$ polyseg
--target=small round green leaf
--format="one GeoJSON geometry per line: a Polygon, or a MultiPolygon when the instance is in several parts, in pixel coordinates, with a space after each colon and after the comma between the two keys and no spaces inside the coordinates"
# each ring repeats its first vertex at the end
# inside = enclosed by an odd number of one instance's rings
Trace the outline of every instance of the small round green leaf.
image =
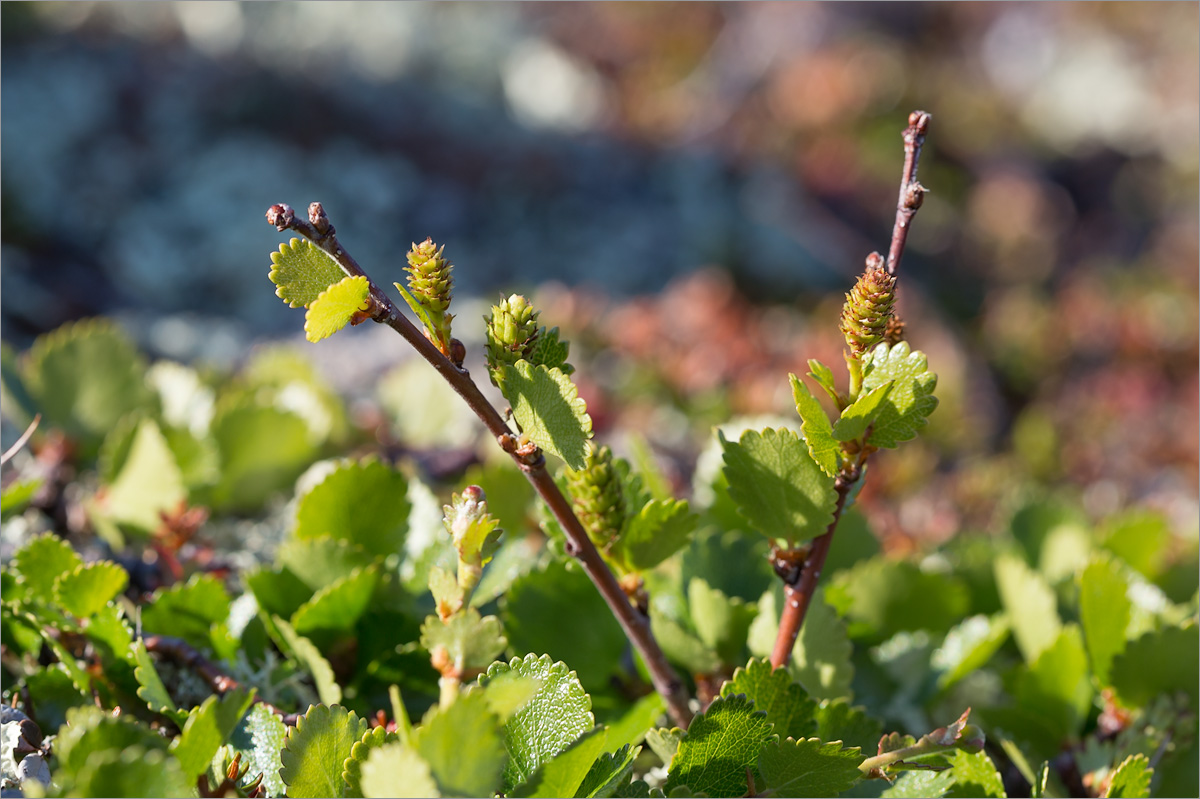
{"type": "Polygon", "coordinates": [[[297,539],[310,539],[328,534],[362,548],[372,555],[388,556],[403,551],[411,506],[407,497],[408,482],[403,473],[373,457],[358,461],[343,460],[319,483],[302,496],[298,501],[294,534],[297,539]]]}
{"type": "Polygon", "coordinates": [[[120,565],[110,561],[99,561],[77,567],[72,571],[62,575],[56,580],[54,590],[57,600],[67,611],[80,618],[86,618],[96,613],[124,590],[128,583],[128,573],[120,565]]]}
{"type": "Polygon", "coordinates": [[[542,686],[537,694],[504,724],[503,738],[510,759],[504,769],[504,779],[506,791],[529,779],[541,764],[565,749],[581,735],[594,726],[590,699],[573,672],[564,663],[553,663],[548,655],[537,657],[531,655],[524,658],[514,658],[508,663],[494,663],[480,680],[483,685],[503,674],[514,673],[539,680],[542,686]]]}
{"type": "Polygon", "coordinates": [[[282,768],[281,776],[290,797],[344,797],[346,787],[342,775],[345,761],[351,754],[353,746],[361,740],[368,728],[366,720],[358,718],[355,713],[337,704],[332,706],[320,705],[311,706],[306,714],[297,720],[297,726],[289,730],[281,755],[282,768]]]}
{"type": "Polygon", "coordinates": [[[671,762],[664,790],[668,793],[680,786],[688,786],[693,795],[700,792],[708,796],[744,796],[748,790],[747,772],[756,769],[760,749],[772,734],[772,729],[763,712],[755,710],[753,702],[741,695],[717,698],[705,712],[694,717],[671,762]]]}
{"type": "Polygon", "coordinates": [[[561,369],[535,366],[527,361],[519,361],[514,365],[498,369],[494,372],[502,393],[512,406],[514,417],[525,435],[543,450],[561,458],[574,470],[583,470],[586,464],[586,445],[592,434],[592,421],[586,410],[586,403],[579,397],[577,388],[561,369]]]}
{"type": "Polygon", "coordinates": [[[783,797],[835,797],[862,780],[859,764],[865,759],[858,747],[844,748],[841,742],[822,743],[819,739],[796,740],[790,738],[767,743],[759,756],[758,765],[772,796],[783,797]]]}
{"type": "Polygon", "coordinates": [[[318,342],[341,330],[358,313],[368,309],[369,282],[365,276],[349,276],[324,290],[308,307],[305,324],[306,338],[311,342],[318,342]]]}
{"type": "Polygon", "coordinates": [[[823,534],[832,520],[837,497],[833,478],[824,473],[810,454],[805,443],[792,430],[767,428],[761,431],[750,430],[743,433],[739,441],[734,442],[721,438],[724,451],[724,473],[729,483],[729,493],[741,514],[755,530],[771,539],[784,539],[792,546],[823,534]]]}
{"type": "Polygon", "coordinates": [[[293,308],[308,307],[324,291],[344,278],[346,273],[326,254],[310,242],[297,238],[292,238],[289,243],[281,244],[278,252],[271,253],[272,267],[268,277],[276,286],[276,294],[293,308]]]}
{"type": "Polygon", "coordinates": [[[21,582],[28,586],[33,596],[52,597],[55,583],[60,576],[73,570],[82,564],[82,560],[67,542],[50,531],[35,536],[25,543],[14,555],[12,567],[19,576],[21,582]]]}

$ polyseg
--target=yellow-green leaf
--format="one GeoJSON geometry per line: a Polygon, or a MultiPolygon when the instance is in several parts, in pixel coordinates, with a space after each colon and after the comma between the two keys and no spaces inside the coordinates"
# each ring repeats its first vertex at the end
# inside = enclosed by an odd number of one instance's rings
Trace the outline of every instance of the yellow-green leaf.
{"type": "Polygon", "coordinates": [[[289,243],[280,245],[279,251],[271,254],[273,265],[268,277],[276,286],[276,294],[293,308],[308,307],[326,289],[342,280],[345,274],[331,258],[310,242],[294,237],[289,243]]]}
{"type": "Polygon", "coordinates": [[[305,324],[306,338],[311,342],[317,342],[332,335],[342,329],[352,318],[358,312],[367,310],[368,304],[367,300],[370,289],[369,282],[365,276],[345,277],[344,279],[322,291],[308,307],[305,324]]]}

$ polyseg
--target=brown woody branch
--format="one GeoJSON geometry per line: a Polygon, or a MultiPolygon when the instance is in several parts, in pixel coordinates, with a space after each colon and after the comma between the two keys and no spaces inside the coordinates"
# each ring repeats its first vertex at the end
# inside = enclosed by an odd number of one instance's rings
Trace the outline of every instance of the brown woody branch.
{"type": "MultiPolygon", "coordinates": [[[[484,396],[467,371],[450,360],[408,319],[376,284],[369,278],[372,319],[394,329],[434,367],[475,413],[504,450],[512,456],[566,533],[568,552],[578,560],[608,605],[646,665],[656,690],[664,699],[674,724],[686,728],[692,716],[683,683],[670,665],[650,630],[648,620],[633,607],[619,583],[591,541],[567,500],[546,468],[544,456],[536,447],[517,447],[517,441],[501,415],[484,396]]],[[[319,202],[309,206],[309,221],[298,219],[290,207],[283,204],[274,205],[267,212],[267,220],[279,230],[295,230],[325,252],[349,275],[367,277],[361,267],[337,240],[335,231],[319,202]]]]}
{"type": "MultiPolygon", "coordinates": [[[[778,668],[788,663],[814,594],[849,493],[860,478],[871,448],[859,449],[853,462],[847,460],[835,481],[837,497],[834,516],[825,533],[815,539],[799,565],[786,570],[781,568],[796,551],[776,553],[777,570],[784,578],[784,604],[771,660],[773,667],[778,668]]],[[[917,179],[917,167],[932,115],[923,111],[914,111],[908,117],[908,126],[902,134],[905,155],[896,216],[886,264],[888,274],[895,275],[904,251],[911,222],[922,203],[926,190],[917,179]]]]}
{"type": "MultiPolygon", "coordinates": [[[[240,687],[239,683],[225,673],[196,649],[182,639],[168,636],[150,635],[143,638],[147,651],[161,655],[201,676],[217,694],[222,694],[240,687]]],[[[297,714],[289,714],[257,697],[254,702],[261,704],[271,712],[281,717],[285,724],[292,726],[296,725],[297,714]]]]}

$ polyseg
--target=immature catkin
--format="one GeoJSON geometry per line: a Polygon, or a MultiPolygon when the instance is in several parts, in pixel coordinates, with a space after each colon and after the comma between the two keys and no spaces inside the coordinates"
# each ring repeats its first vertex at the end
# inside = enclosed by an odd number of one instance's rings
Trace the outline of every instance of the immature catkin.
{"type": "Polygon", "coordinates": [[[896,278],[878,266],[879,259],[868,259],[868,266],[846,298],[841,318],[841,328],[847,344],[856,358],[860,357],[885,338],[896,300],[895,288],[896,278]]]}
{"type": "Polygon", "coordinates": [[[525,297],[514,294],[492,307],[492,314],[486,317],[486,349],[489,369],[494,370],[505,365],[511,365],[528,356],[533,349],[539,331],[537,323],[539,312],[535,310],[525,297]]]}
{"type": "Polygon", "coordinates": [[[599,547],[603,548],[619,535],[625,522],[625,506],[620,478],[614,465],[612,453],[608,445],[597,448],[593,447],[587,456],[585,468],[579,471],[567,469],[566,473],[573,506],[576,514],[592,541],[599,547]]]}
{"type": "Polygon", "coordinates": [[[412,295],[434,314],[444,313],[449,307],[452,295],[453,279],[451,274],[453,266],[443,255],[444,247],[438,246],[428,237],[424,242],[412,245],[407,257],[408,263],[406,270],[409,274],[409,288],[412,295]]]}

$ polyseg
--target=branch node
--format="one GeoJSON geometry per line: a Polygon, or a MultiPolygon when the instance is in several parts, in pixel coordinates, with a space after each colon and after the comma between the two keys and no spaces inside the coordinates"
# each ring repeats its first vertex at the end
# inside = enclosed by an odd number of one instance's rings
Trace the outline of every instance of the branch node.
{"type": "Polygon", "coordinates": [[[334,235],[336,231],[325,212],[320,202],[312,202],[309,206],[308,212],[310,221],[317,233],[324,237],[334,235]]]}

